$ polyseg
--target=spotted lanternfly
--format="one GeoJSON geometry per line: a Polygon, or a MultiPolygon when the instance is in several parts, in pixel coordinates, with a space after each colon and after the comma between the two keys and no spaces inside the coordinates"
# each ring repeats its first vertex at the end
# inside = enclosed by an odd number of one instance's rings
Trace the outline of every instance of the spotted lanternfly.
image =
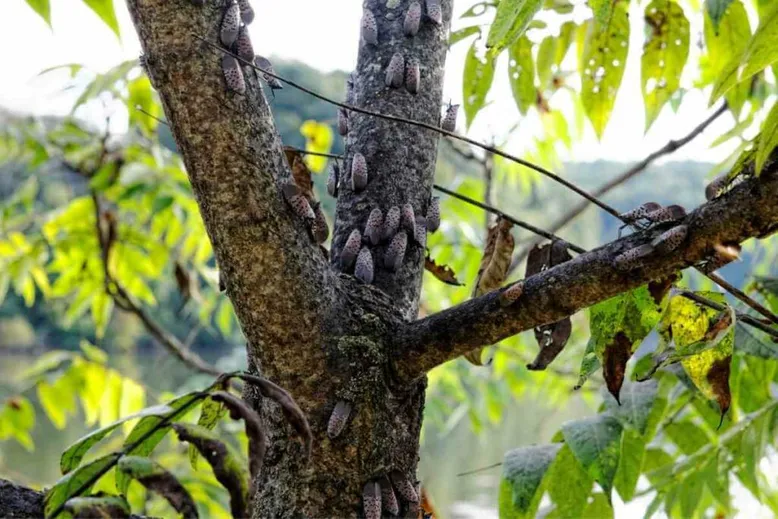
{"type": "Polygon", "coordinates": [[[387,476],[383,476],[380,481],[382,508],[392,515],[399,515],[399,504],[391,484],[387,476]]]}
{"type": "Polygon", "coordinates": [[[408,237],[405,231],[399,231],[392,239],[386,250],[384,260],[384,265],[388,270],[393,271],[398,269],[401,267],[407,247],[408,237]]]}
{"type": "Polygon", "coordinates": [[[230,48],[236,40],[238,36],[241,21],[240,16],[240,9],[237,3],[233,1],[225,9],[220,29],[220,41],[226,48],[230,48]]]}
{"type": "Polygon", "coordinates": [[[365,156],[356,151],[352,159],[351,176],[352,191],[359,192],[367,185],[368,179],[368,171],[365,156]]]}
{"type": "Polygon", "coordinates": [[[405,74],[405,87],[408,92],[414,95],[418,93],[420,84],[420,68],[419,61],[415,58],[411,58],[406,61],[405,74]]]}
{"type": "Polygon", "coordinates": [[[631,210],[621,214],[620,217],[623,221],[631,223],[646,217],[648,214],[661,208],[660,204],[653,202],[647,202],[631,210]]]}
{"type": "MultiPolygon", "coordinates": [[[[255,66],[268,73],[275,74],[275,72],[272,63],[265,57],[258,55],[254,59],[255,66]]],[[[263,72],[263,78],[267,84],[272,90],[283,89],[283,84],[276,78],[268,74],[263,72]]]]}
{"type": "Polygon", "coordinates": [[[377,44],[378,40],[378,29],[376,20],[374,14],[369,9],[365,9],[363,15],[361,25],[361,30],[362,40],[367,44],[377,44]]]}
{"type": "Polygon", "coordinates": [[[328,422],[327,434],[330,439],[333,439],[339,436],[345,427],[352,409],[351,403],[344,401],[338,401],[335,406],[328,422]]]}
{"type": "Polygon", "coordinates": [[[219,272],[218,283],[218,287],[220,292],[225,292],[226,290],[226,283],[224,278],[224,274],[220,271],[219,272]]]}
{"type": "Polygon", "coordinates": [[[403,26],[404,34],[407,36],[415,36],[418,32],[420,25],[422,8],[418,1],[412,1],[410,4],[406,13],[403,26]]]}
{"type": "Polygon", "coordinates": [[[382,236],[382,240],[386,241],[393,238],[399,228],[401,221],[401,211],[399,207],[393,205],[389,210],[385,216],[383,224],[382,236]]]}
{"type": "Polygon", "coordinates": [[[675,250],[686,238],[688,231],[688,227],[685,225],[680,225],[675,227],[674,227],[663,233],[654,239],[651,244],[655,249],[661,252],[670,252],[675,250]]]}
{"type": "Polygon", "coordinates": [[[644,244],[629,250],[617,256],[613,261],[614,267],[618,270],[625,271],[634,269],[640,267],[643,259],[652,253],[655,249],[649,244],[644,244]]]}
{"type": "Polygon", "coordinates": [[[415,224],[416,220],[413,206],[409,203],[407,203],[402,207],[401,222],[402,227],[406,229],[411,236],[415,236],[415,224]]]}
{"type": "Polygon", "coordinates": [[[427,227],[426,218],[423,216],[417,216],[415,220],[414,231],[414,239],[421,249],[424,250],[426,249],[426,239],[427,227]]]}
{"type": "Polygon", "coordinates": [[[362,239],[361,233],[358,229],[354,229],[350,234],[341,252],[340,259],[341,267],[343,271],[348,271],[354,263],[360,251],[362,239]]]}
{"type": "Polygon", "coordinates": [[[686,216],[686,211],[681,205],[672,205],[671,206],[663,207],[648,213],[645,217],[645,219],[655,224],[677,220],[686,216]]]}
{"type": "Polygon", "coordinates": [[[715,198],[725,189],[729,182],[728,174],[726,173],[717,177],[706,186],[705,191],[705,195],[707,200],[711,200],[715,198]]]}
{"type": "Polygon", "coordinates": [[[380,487],[377,482],[371,481],[364,486],[363,493],[363,508],[365,519],[380,519],[382,506],[380,487]]]}
{"type": "Polygon", "coordinates": [[[385,85],[394,88],[399,88],[403,85],[404,79],[405,60],[401,53],[397,52],[392,57],[386,69],[385,80],[385,85]]]}
{"type": "Polygon", "coordinates": [[[349,130],[348,121],[348,113],[345,109],[341,108],[338,111],[338,131],[341,136],[347,135],[349,130]]]}
{"type": "Polygon", "coordinates": [[[514,303],[519,299],[523,292],[523,282],[519,281],[510,286],[505,290],[501,292],[499,298],[501,306],[508,306],[514,303]]]}
{"type": "Polygon", "coordinates": [[[354,272],[354,276],[365,284],[371,284],[374,276],[374,268],[372,255],[369,249],[365,245],[360,251],[357,257],[354,272]]]}
{"type": "Polygon", "coordinates": [[[337,162],[333,162],[329,169],[327,184],[326,183],[328,194],[334,197],[337,197],[339,177],[339,167],[337,162]]]}
{"type": "Polygon", "coordinates": [[[239,94],[245,94],[246,88],[245,78],[239,63],[233,56],[227,55],[223,55],[221,62],[222,69],[226,84],[228,89],[239,94]]]}
{"type": "Polygon", "coordinates": [[[408,502],[415,503],[419,503],[419,498],[418,494],[411,483],[398,471],[396,470],[390,473],[390,478],[394,488],[399,495],[408,502]]]}
{"type": "Polygon", "coordinates": [[[251,24],[254,19],[255,15],[254,11],[250,4],[248,0],[238,0],[238,4],[240,9],[241,17],[242,21],[247,25],[251,24]]]}
{"type": "Polygon", "coordinates": [[[441,125],[441,129],[451,132],[455,132],[459,106],[458,104],[449,104],[447,107],[446,112],[442,120],[441,125]]]}
{"type": "Polygon", "coordinates": [[[315,221],[315,214],[309,202],[302,194],[298,186],[291,184],[285,184],[283,187],[283,193],[286,200],[295,213],[300,217],[310,221],[315,221]]]}
{"type": "Polygon", "coordinates": [[[382,211],[378,208],[374,208],[369,215],[365,226],[364,235],[373,245],[377,245],[380,242],[382,229],[383,219],[382,211]]]}
{"type": "Polygon", "coordinates": [[[250,63],[253,61],[255,56],[253,46],[246,26],[244,24],[240,29],[235,45],[236,54],[243,60],[250,63]]]}
{"type": "Polygon", "coordinates": [[[437,25],[442,25],[442,11],[441,7],[440,0],[426,0],[426,4],[427,16],[430,20],[432,22],[437,25]]]}
{"type": "Polygon", "coordinates": [[[312,229],[314,237],[319,244],[324,243],[329,236],[329,229],[325,214],[324,213],[319,202],[315,202],[313,209],[315,216],[315,218],[312,229]]]}
{"type": "Polygon", "coordinates": [[[439,228],[440,224],[440,201],[439,197],[431,197],[426,216],[427,230],[432,233],[433,233],[439,228]]]}

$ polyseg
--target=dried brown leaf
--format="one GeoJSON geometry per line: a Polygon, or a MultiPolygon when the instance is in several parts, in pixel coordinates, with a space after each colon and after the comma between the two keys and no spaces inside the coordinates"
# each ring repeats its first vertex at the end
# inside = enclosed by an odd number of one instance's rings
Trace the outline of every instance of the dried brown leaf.
{"type": "Polygon", "coordinates": [[[429,255],[425,255],[425,269],[432,274],[435,278],[444,283],[455,286],[463,286],[463,283],[459,282],[454,271],[447,265],[438,265],[429,255]]]}
{"type": "Polygon", "coordinates": [[[216,391],[210,396],[214,401],[223,403],[229,409],[231,418],[236,419],[243,419],[245,426],[245,430],[249,443],[248,449],[249,453],[249,470],[252,481],[254,481],[261,470],[266,450],[266,438],[259,415],[244,401],[238,397],[226,391],[216,391]]]}
{"type": "Polygon", "coordinates": [[[300,188],[303,195],[310,201],[314,201],[315,197],[313,191],[313,184],[311,172],[306,164],[302,155],[299,151],[289,147],[285,147],[284,152],[292,172],[294,183],[300,188]]]}

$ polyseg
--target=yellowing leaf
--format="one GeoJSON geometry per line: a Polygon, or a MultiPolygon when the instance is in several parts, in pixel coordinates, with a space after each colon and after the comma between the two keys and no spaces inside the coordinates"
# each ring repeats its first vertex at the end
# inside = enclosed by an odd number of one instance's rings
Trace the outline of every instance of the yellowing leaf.
{"type": "Polygon", "coordinates": [[[466,125],[469,127],[477,114],[485,105],[485,99],[491,87],[494,74],[494,60],[488,55],[480,57],[476,41],[471,46],[465,59],[463,79],[463,101],[466,118],[466,125]]]}
{"type": "MultiPolygon", "coordinates": [[[[330,126],[313,120],[309,120],[304,122],[299,132],[306,138],[306,150],[318,153],[330,153],[334,138],[333,132],[330,126]]],[[[327,163],[327,157],[312,155],[306,155],[305,161],[310,170],[315,173],[321,173],[324,169],[327,163]]]]}
{"type": "Polygon", "coordinates": [[[532,44],[525,35],[509,47],[509,57],[510,57],[508,70],[511,87],[514,99],[521,114],[525,115],[530,107],[534,105],[537,98],[537,94],[534,82],[534,68],[532,54],[532,44]]]}
{"type": "Polygon", "coordinates": [[[501,0],[498,5],[496,14],[487,38],[486,47],[493,49],[494,57],[503,49],[513,44],[516,39],[523,35],[535,15],[541,8],[543,0],[501,0]]]}

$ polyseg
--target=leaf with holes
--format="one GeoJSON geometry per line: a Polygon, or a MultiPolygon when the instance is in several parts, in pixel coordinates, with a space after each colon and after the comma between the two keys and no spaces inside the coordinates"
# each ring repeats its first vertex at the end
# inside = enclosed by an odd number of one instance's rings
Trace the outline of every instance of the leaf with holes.
{"type": "Polygon", "coordinates": [[[480,56],[475,41],[471,46],[465,59],[463,79],[463,101],[466,117],[466,123],[468,128],[477,114],[485,105],[485,101],[492,84],[494,73],[494,61],[488,56],[480,56]]]}
{"type": "Polygon", "coordinates": [[[524,35],[509,47],[509,57],[510,57],[508,70],[511,87],[514,99],[519,110],[522,115],[526,115],[527,111],[535,104],[537,94],[534,82],[534,67],[532,55],[532,42],[524,35]]]}
{"type": "Polygon", "coordinates": [[[541,484],[549,468],[563,445],[556,442],[556,444],[522,447],[506,452],[503,464],[503,473],[499,489],[499,502],[500,516],[516,518],[527,517],[534,517],[543,492],[541,484]]]}
{"type": "Polygon", "coordinates": [[[487,38],[486,46],[492,50],[494,56],[514,43],[516,39],[523,35],[533,18],[541,8],[544,0],[503,0],[498,4],[496,14],[487,38]]]}
{"type": "Polygon", "coordinates": [[[689,24],[680,5],[670,0],[654,0],[646,7],[645,16],[648,34],[641,60],[641,81],[646,113],[646,130],[650,127],[660,112],[665,103],[669,100],[679,87],[681,76],[689,54],[689,24]]]}
{"type": "Polygon", "coordinates": [[[562,426],[562,433],[565,441],[588,474],[595,479],[608,496],[610,496],[615,475],[619,464],[621,435],[623,430],[617,419],[607,414],[601,414],[590,418],[568,422],[562,426]]]}

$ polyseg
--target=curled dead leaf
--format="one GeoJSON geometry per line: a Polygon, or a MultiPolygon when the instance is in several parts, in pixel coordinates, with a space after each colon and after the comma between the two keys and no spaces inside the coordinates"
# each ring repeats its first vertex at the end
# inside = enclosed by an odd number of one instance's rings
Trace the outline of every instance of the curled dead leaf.
{"type": "Polygon", "coordinates": [[[463,283],[459,282],[454,271],[447,265],[438,265],[429,255],[425,255],[425,269],[432,274],[435,278],[444,283],[455,286],[463,286],[463,283]]]}

